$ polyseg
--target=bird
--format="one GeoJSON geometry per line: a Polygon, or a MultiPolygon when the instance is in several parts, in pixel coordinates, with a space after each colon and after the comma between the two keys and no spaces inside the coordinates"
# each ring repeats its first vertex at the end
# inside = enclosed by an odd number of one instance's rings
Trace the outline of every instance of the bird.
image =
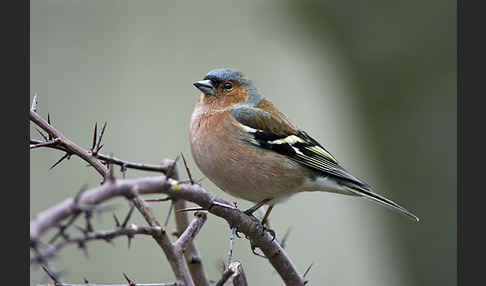
{"type": "Polygon", "coordinates": [[[305,131],[297,127],[269,100],[260,93],[252,81],[239,71],[231,68],[221,68],[209,71],[203,79],[192,83],[200,92],[200,97],[192,113],[189,126],[189,139],[192,156],[197,166],[208,179],[225,192],[235,197],[256,203],[244,213],[251,215],[263,205],[268,206],[261,223],[265,225],[274,206],[287,200],[293,195],[303,192],[327,192],[365,198],[390,208],[419,222],[417,216],[402,206],[374,192],[372,187],[343,168],[333,155],[305,131]]]}

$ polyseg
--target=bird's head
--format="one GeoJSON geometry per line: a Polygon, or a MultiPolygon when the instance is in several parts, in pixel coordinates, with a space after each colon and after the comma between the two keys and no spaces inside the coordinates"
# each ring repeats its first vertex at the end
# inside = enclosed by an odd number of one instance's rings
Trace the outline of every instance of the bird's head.
{"type": "Polygon", "coordinates": [[[256,89],[251,81],[246,78],[241,72],[233,69],[215,69],[206,74],[203,79],[192,84],[201,91],[203,95],[202,99],[204,103],[214,105],[220,108],[222,108],[236,104],[246,102],[256,104],[261,100],[261,96],[256,89]]]}

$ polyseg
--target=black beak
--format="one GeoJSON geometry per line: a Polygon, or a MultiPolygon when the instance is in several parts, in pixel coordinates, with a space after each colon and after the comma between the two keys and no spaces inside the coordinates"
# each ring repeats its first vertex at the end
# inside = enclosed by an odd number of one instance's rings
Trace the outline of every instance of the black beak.
{"type": "Polygon", "coordinates": [[[216,93],[216,89],[210,80],[202,80],[194,83],[193,84],[193,85],[205,94],[210,95],[215,95],[216,93]]]}

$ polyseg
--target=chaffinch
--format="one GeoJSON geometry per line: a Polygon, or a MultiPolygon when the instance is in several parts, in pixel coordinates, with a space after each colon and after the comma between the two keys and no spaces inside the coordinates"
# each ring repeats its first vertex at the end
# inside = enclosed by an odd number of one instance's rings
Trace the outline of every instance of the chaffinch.
{"type": "Polygon", "coordinates": [[[283,201],[293,194],[308,191],[321,191],[347,195],[364,197],[389,207],[409,216],[418,221],[418,217],[403,207],[390,200],[371,191],[371,187],[342,168],[334,157],[324,147],[302,130],[298,128],[268,100],[259,93],[254,84],[238,71],[231,69],[216,69],[209,72],[203,79],[192,84],[202,92],[191,118],[189,134],[191,150],[195,162],[204,175],[224,191],[235,196],[258,204],[246,212],[250,214],[264,204],[269,206],[261,223],[264,223],[275,204],[283,201]]]}

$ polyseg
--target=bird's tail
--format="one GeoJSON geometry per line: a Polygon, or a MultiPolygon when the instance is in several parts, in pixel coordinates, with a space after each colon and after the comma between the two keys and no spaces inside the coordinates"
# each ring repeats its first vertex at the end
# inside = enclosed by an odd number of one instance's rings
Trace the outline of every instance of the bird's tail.
{"type": "Polygon", "coordinates": [[[396,203],[365,188],[360,186],[355,185],[349,186],[351,185],[348,185],[344,186],[347,190],[359,196],[362,196],[373,201],[399,212],[402,214],[406,215],[418,222],[419,218],[411,212],[396,203]]]}

